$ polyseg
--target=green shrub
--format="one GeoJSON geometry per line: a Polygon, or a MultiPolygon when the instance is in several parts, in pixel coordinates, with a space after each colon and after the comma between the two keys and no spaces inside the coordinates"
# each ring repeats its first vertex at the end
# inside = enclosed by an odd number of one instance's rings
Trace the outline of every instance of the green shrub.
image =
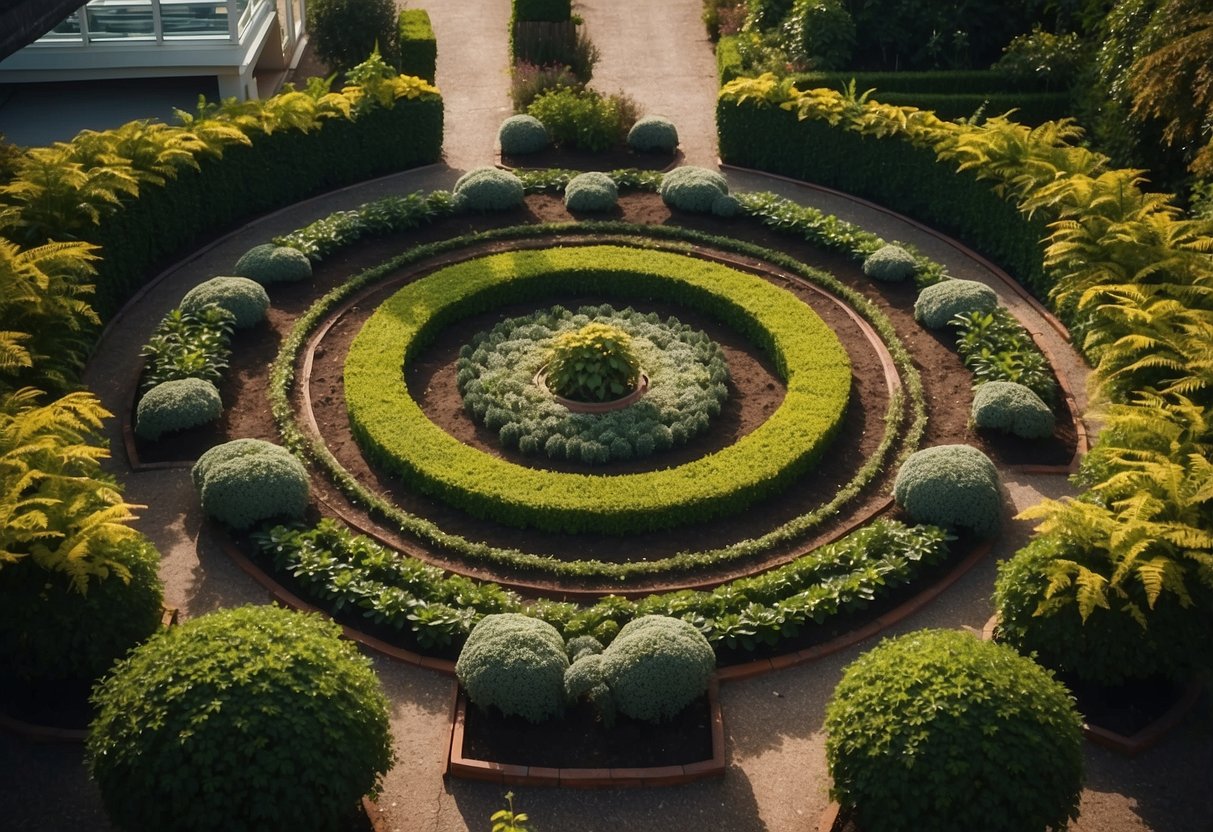
{"type": "Polygon", "coordinates": [[[785,43],[791,57],[796,61],[817,70],[833,70],[842,68],[848,65],[855,49],[856,33],[854,22],[850,14],[839,0],[796,0],[781,27],[785,43]]]}
{"type": "Polygon", "coordinates": [[[325,619],[268,606],[250,606],[210,613],[164,632],[133,652],[92,694],[97,711],[87,746],[89,766],[111,820],[121,829],[203,830],[346,829],[363,795],[374,793],[394,760],[387,702],[370,664],[351,642],[342,640],[340,627],[325,619]]]}
{"type": "Polygon", "coordinates": [[[604,648],[601,642],[591,636],[578,636],[569,640],[566,645],[566,653],[571,664],[575,663],[580,659],[590,655],[597,655],[602,653],[604,648]]]}
{"type": "Polygon", "coordinates": [[[532,62],[519,60],[515,63],[511,75],[511,99],[515,113],[524,114],[535,98],[547,91],[561,88],[580,89],[585,84],[569,67],[562,64],[546,66],[532,62]]]}
{"type": "Polygon", "coordinates": [[[237,329],[251,327],[263,320],[270,305],[268,294],[261,284],[248,278],[223,276],[210,279],[190,289],[181,300],[180,307],[186,314],[197,314],[207,305],[217,305],[231,313],[234,318],[233,324],[237,329]]]}
{"type": "Polygon", "coordinates": [[[593,321],[576,330],[563,333],[554,338],[546,379],[549,388],[558,395],[572,400],[588,402],[604,402],[620,398],[637,388],[640,372],[639,361],[632,346],[630,336],[618,327],[593,321]]]}
{"type": "Polygon", "coordinates": [[[1047,404],[1028,387],[1015,382],[989,381],[978,386],[974,392],[971,416],[976,427],[998,430],[1029,439],[1052,437],[1055,426],[1055,418],[1047,404]]]}
{"type": "Polygon", "coordinates": [[[1083,772],[1081,722],[1068,691],[1047,672],[1003,645],[983,642],[961,631],[921,631],[885,641],[847,667],[826,710],[827,759],[833,782],[832,795],[845,807],[856,810],[858,825],[867,832],[920,829],[936,832],[1033,832],[1065,828],[1078,814],[1083,772]]]}
{"type": "Polygon", "coordinates": [[[754,31],[778,28],[790,12],[793,6],[793,0],[747,0],[748,9],[745,29],[754,31]]]}
{"type": "Polygon", "coordinates": [[[565,189],[564,202],[567,209],[572,212],[602,212],[609,211],[616,207],[618,200],[618,189],[613,179],[606,173],[592,171],[580,174],[571,179],[565,189]]]}
{"type": "Polygon", "coordinates": [[[136,410],[135,433],[140,437],[154,441],[158,440],[163,434],[195,427],[217,420],[222,415],[222,403],[218,389],[209,381],[196,378],[188,378],[163,382],[153,387],[142,396],[136,410]]]}
{"type": "Polygon", "coordinates": [[[691,166],[681,166],[667,173],[663,177],[658,192],[667,205],[682,210],[699,213],[707,213],[712,211],[715,202],[720,196],[728,194],[728,184],[724,176],[717,172],[706,168],[691,166]]]}
{"type": "Polygon", "coordinates": [[[738,198],[731,194],[720,194],[712,201],[711,213],[715,216],[720,218],[729,219],[735,217],[741,213],[742,207],[738,198]]]}
{"type": "Polygon", "coordinates": [[[399,12],[397,20],[397,39],[399,59],[399,71],[403,74],[422,78],[433,83],[436,77],[437,44],[428,13],[423,9],[404,9],[399,12]]]}
{"type": "Polygon", "coordinates": [[[1011,40],[992,69],[1015,77],[1043,81],[1050,88],[1065,89],[1074,84],[1081,70],[1090,57],[1089,46],[1077,32],[1071,32],[1059,35],[1042,30],[1038,24],[1031,33],[1019,35],[1011,40]]]}
{"type": "Polygon", "coordinates": [[[571,0],[513,0],[513,13],[515,21],[562,21],[570,19],[571,13],[571,0]]]}
{"type": "Polygon", "coordinates": [[[680,619],[656,615],[638,617],[626,624],[602,654],[603,674],[617,711],[635,719],[656,722],[673,717],[705,692],[715,668],[715,654],[704,636],[692,625],[680,619]]]}
{"type": "Polygon", "coordinates": [[[740,35],[728,35],[721,37],[716,47],[717,78],[719,84],[723,85],[744,74],[744,64],[739,43],[740,35]]]}
{"type": "Polygon", "coordinates": [[[145,391],[167,381],[191,378],[203,379],[217,385],[227,368],[230,354],[230,340],[235,324],[235,316],[218,305],[206,305],[196,313],[187,313],[178,308],[170,311],[160,323],[141,352],[145,362],[140,387],[145,391]]]}
{"type": "Polygon", "coordinates": [[[539,152],[548,146],[548,134],[542,123],[534,117],[526,114],[519,114],[507,118],[499,127],[498,138],[502,155],[521,155],[539,152]]]}
{"type": "Polygon", "coordinates": [[[240,257],[233,269],[233,275],[251,279],[263,285],[306,281],[312,279],[312,269],[310,260],[299,251],[295,249],[267,243],[256,246],[240,257]]]}
{"type": "Polygon", "coordinates": [[[914,307],[914,317],[928,329],[940,329],[952,322],[954,317],[975,312],[988,312],[998,305],[997,295],[991,288],[977,281],[950,279],[928,286],[921,291],[914,307]]]}
{"type": "Polygon", "coordinates": [[[1055,406],[1058,402],[1058,385],[1049,362],[1028,331],[1006,308],[999,306],[987,312],[977,311],[959,315],[949,323],[956,329],[956,347],[965,365],[973,374],[976,383],[982,384],[995,381],[1014,382],[1030,388],[1046,405],[1055,406]]]}
{"type": "Polygon", "coordinates": [[[241,439],[216,446],[203,454],[194,465],[191,474],[200,495],[202,507],[209,515],[235,529],[245,530],[258,521],[274,518],[301,519],[307,506],[309,494],[308,475],[302,464],[285,449],[263,440],[241,439]]]}
{"type": "Polygon", "coordinates": [[[395,59],[397,34],[395,3],[391,0],[312,0],[307,5],[307,29],[316,54],[333,72],[346,72],[365,60],[376,48],[390,62],[395,59]]]}
{"type": "Polygon", "coordinates": [[[158,630],[161,623],[162,585],[158,575],[160,556],[149,540],[136,534],[108,546],[106,554],[116,566],[105,578],[90,581],[86,594],[80,591],[66,574],[45,571],[30,556],[0,568],[0,665],[19,678],[35,682],[64,680],[93,681],[106,673],[114,662],[158,630]],[[117,571],[126,570],[126,577],[117,571]]]}
{"type": "Polygon", "coordinates": [[[514,23],[511,47],[515,66],[526,64],[542,67],[565,67],[576,80],[574,86],[581,89],[592,79],[593,69],[600,57],[599,52],[582,27],[573,20],[558,21],[523,21],[514,23]]]}
{"type": "Polygon", "coordinates": [[[627,146],[636,152],[673,153],[679,144],[679,139],[676,127],[670,120],[660,116],[645,116],[637,121],[627,133],[627,146]]]}
{"type": "Polygon", "coordinates": [[[966,528],[983,537],[993,536],[1001,526],[1002,504],[998,472],[989,458],[978,449],[965,445],[941,445],[918,451],[908,457],[899,470],[894,485],[894,500],[917,522],[956,528],[966,528]]]}
{"type": "Polygon", "coordinates": [[[881,282],[899,282],[912,278],[917,269],[917,262],[913,255],[899,245],[885,245],[868,255],[863,261],[863,270],[865,275],[881,282]]]}
{"type": "Polygon", "coordinates": [[[573,89],[561,87],[541,93],[528,106],[527,113],[541,121],[556,146],[602,152],[620,143],[631,124],[625,123],[624,111],[618,97],[603,95],[591,89],[573,89]]]}
{"type": "Polygon", "coordinates": [[[1056,561],[1067,560],[1101,573],[1107,555],[1082,550],[1079,543],[1052,535],[1038,535],[1008,561],[1000,563],[993,599],[1000,618],[995,638],[1063,675],[1105,686],[1118,686],[1129,680],[1164,676],[1180,683],[1213,667],[1213,649],[1209,637],[1213,606],[1209,591],[1198,584],[1192,606],[1183,607],[1175,595],[1164,593],[1151,607],[1138,583],[1123,583],[1130,594],[1125,600],[1145,612],[1145,626],[1134,618],[1125,603],[1105,607],[1095,606],[1084,622],[1072,591],[1048,595],[1056,561]]]}
{"type": "Polygon", "coordinates": [[[564,692],[564,675],[569,666],[563,640],[556,629],[544,621],[514,613],[487,615],[472,629],[456,663],[456,674],[470,701],[482,708],[496,708],[506,715],[516,715],[536,723],[559,716],[563,712],[564,692]]]}
{"type": "Polygon", "coordinates": [[[490,166],[471,169],[457,180],[453,190],[456,206],[462,209],[481,212],[510,210],[523,204],[524,189],[521,181],[515,174],[490,166]]]}

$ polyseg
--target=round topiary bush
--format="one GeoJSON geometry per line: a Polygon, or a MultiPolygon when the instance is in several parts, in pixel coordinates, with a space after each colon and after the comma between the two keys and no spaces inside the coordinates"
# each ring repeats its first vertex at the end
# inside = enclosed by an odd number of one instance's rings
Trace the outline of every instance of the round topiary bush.
{"type": "Polygon", "coordinates": [[[234,529],[243,530],[262,520],[273,518],[297,519],[302,517],[307,507],[309,492],[308,475],[302,464],[284,448],[262,440],[242,439],[213,447],[199,458],[191,472],[195,485],[199,491],[203,509],[211,516],[234,529]]]}
{"type": "Polygon", "coordinates": [[[976,427],[997,430],[1031,439],[1052,437],[1055,426],[1055,417],[1047,405],[1033,390],[1019,383],[1000,381],[989,381],[978,386],[974,392],[971,416],[976,427]]]}
{"type": "Polygon", "coordinates": [[[988,312],[997,306],[997,296],[991,288],[976,281],[949,279],[924,288],[920,293],[914,307],[915,318],[927,328],[938,329],[948,325],[956,315],[978,312],[988,312]]]}
{"type": "Polygon", "coordinates": [[[1140,624],[1122,604],[1114,602],[1110,608],[1096,606],[1083,622],[1073,588],[1066,587],[1046,599],[1056,560],[1071,561],[1104,575],[1109,568],[1107,554],[1084,551],[1078,542],[1047,533],[1035,537],[1009,560],[1000,564],[993,598],[1000,618],[995,638],[1063,675],[1099,685],[1118,686],[1129,680],[1165,676],[1177,682],[1187,681],[1196,670],[1213,668],[1213,648],[1207,635],[1213,627],[1213,597],[1199,582],[1188,582],[1194,604],[1184,608],[1174,594],[1163,593],[1151,608],[1140,585],[1125,582],[1129,596],[1123,600],[1133,603],[1146,615],[1147,627],[1140,624]]]}
{"type": "Polygon", "coordinates": [[[613,179],[605,173],[594,171],[579,174],[569,181],[564,193],[564,204],[570,212],[599,212],[608,211],[616,207],[618,200],[618,189],[613,179]]]}
{"type": "Polygon", "coordinates": [[[211,613],[165,631],[132,653],[93,693],[97,713],[87,745],[88,763],[112,822],[128,830],[342,830],[352,818],[363,795],[375,792],[393,761],[387,702],[370,664],[328,619],[267,606],[250,606],[211,613]]]}
{"type": "Polygon", "coordinates": [[[920,631],[883,642],[848,666],[826,710],[827,760],[834,783],[832,794],[843,806],[856,810],[858,826],[867,832],[919,829],[935,832],[1035,832],[1064,828],[1078,813],[1083,774],[1081,721],[1068,691],[1045,670],[1006,647],[955,631],[920,631]]]}
{"type": "Polygon", "coordinates": [[[738,215],[741,211],[741,203],[736,197],[730,194],[720,194],[712,201],[711,213],[715,216],[726,219],[732,218],[738,215]]]}
{"type": "Polygon", "coordinates": [[[527,114],[517,114],[506,119],[500,126],[498,136],[502,155],[522,155],[540,152],[548,146],[549,140],[546,128],[537,118],[527,114]]]}
{"type": "Polygon", "coordinates": [[[391,62],[397,40],[396,9],[393,0],[311,0],[307,5],[307,29],[317,55],[333,72],[345,72],[363,61],[376,49],[391,62]]]}
{"type": "Polygon", "coordinates": [[[221,276],[213,278],[194,287],[182,299],[180,307],[185,313],[195,314],[208,305],[216,305],[233,314],[235,328],[251,327],[263,320],[270,305],[270,299],[264,287],[258,282],[245,277],[221,276]]]}
{"type": "Polygon", "coordinates": [[[562,714],[564,701],[564,675],[569,666],[563,639],[553,626],[541,620],[513,613],[487,615],[472,629],[456,663],[456,674],[470,701],[482,708],[496,708],[506,715],[517,715],[536,724],[562,714]]]}
{"type": "Polygon", "coordinates": [[[490,166],[485,166],[468,171],[458,179],[453,189],[457,205],[466,210],[482,212],[507,210],[521,205],[525,194],[521,180],[515,174],[490,166]]]}
{"type": "Polygon", "coordinates": [[[139,401],[136,410],[135,433],[142,438],[155,441],[165,433],[187,429],[217,420],[222,415],[222,403],[218,388],[209,381],[197,378],[186,378],[162,382],[149,389],[139,401]]]}
{"type": "Polygon", "coordinates": [[[669,119],[653,115],[641,118],[632,127],[627,134],[627,144],[633,151],[671,154],[675,151],[679,143],[679,139],[676,127],[669,119]]]}
{"type": "Polygon", "coordinates": [[[249,278],[263,285],[306,281],[312,278],[312,266],[306,255],[296,249],[267,243],[256,246],[247,252],[238,260],[233,269],[234,276],[249,278]]]}
{"type": "Polygon", "coordinates": [[[152,544],[144,537],[133,533],[127,538],[108,544],[106,555],[126,570],[127,576],[113,570],[104,578],[90,580],[86,594],[79,591],[66,574],[46,572],[30,556],[0,568],[0,665],[19,678],[32,682],[70,680],[91,682],[106,673],[114,662],[160,629],[163,592],[158,573],[161,558],[152,544]]]}
{"type": "Polygon", "coordinates": [[[921,450],[908,457],[899,470],[894,485],[894,499],[916,522],[955,528],[966,528],[983,537],[993,536],[1001,525],[1002,506],[998,473],[990,459],[979,450],[967,445],[942,445],[921,450]]]}
{"type": "Polygon", "coordinates": [[[876,280],[884,282],[899,282],[912,278],[917,268],[917,264],[913,256],[901,246],[889,244],[881,247],[867,256],[863,264],[864,274],[876,280]]]}
{"type": "Polygon", "coordinates": [[[718,197],[728,194],[728,184],[724,176],[715,171],[695,166],[681,166],[663,175],[658,191],[666,205],[690,212],[705,213],[711,212],[718,197]]]}
{"type": "Polygon", "coordinates": [[[603,673],[617,711],[635,719],[654,722],[673,717],[705,692],[715,668],[715,653],[705,637],[692,625],[680,619],[651,615],[637,618],[626,624],[602,654],[603,673]]]}
{"type": "Polygon", "coordinates": [[[619,327],[593,320],[576,330],[562,333],[552,340],[552,352],[547,367],[547,386],[557,395],[571,400],[587,402],[603,402],[618,399],[636,389],[640,376],[639,360],[632,346],[631,337],[619,327]]]}

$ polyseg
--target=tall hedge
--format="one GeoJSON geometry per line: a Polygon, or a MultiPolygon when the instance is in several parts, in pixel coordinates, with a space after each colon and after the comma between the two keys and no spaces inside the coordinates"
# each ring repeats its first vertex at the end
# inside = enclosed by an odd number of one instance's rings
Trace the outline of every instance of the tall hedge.
{"type": "Polygon", "coordinates": [[[423,9],[405,9],[400,12],[397,23],[397,30],[399,61],[399,69],[402,74],[420,77],[433,83],[436,77],[437,42],[428,13],[423,9]]]}

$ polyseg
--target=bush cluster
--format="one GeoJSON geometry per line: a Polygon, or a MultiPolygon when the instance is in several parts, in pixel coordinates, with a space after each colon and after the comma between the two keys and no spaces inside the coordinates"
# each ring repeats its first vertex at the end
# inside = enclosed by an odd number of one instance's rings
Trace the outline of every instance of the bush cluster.
{"type": "Polygon", "coordinates": [[[956,348],[967,368],[973,373],[976,383],[983,384],[993,381],[1012,382],[1026,386],[1051,408],[1058,403],[1058,384],[1049,362],[1030,334],[1005,307],[999,306],[987,312],[976,311],[956,316],[949,324],[957,330],[956,348]]]}
{"type": "Polygon", "coordinates": [[[495,708],[507,716],[515,715],[536,723],[560,716],[564,707],[564,676],[570,665],[563,640],[557,630],[546,622],[516,613],[486,615],[471,631],[456,663],[456,675],[471,701],[482,708],[495,708]]]}
{"type": "Polygon", "coordinates": [[[636,152],[673,154],[678,146],[679,139],[676,127],[670,120],[661,116],[651,115],[637,120],[628,132],[626,141],[629,148],[636,152]]]}
{"type": "Polygon", "coordinates": [[[218,389],[209,381],[198,378],[187,378],[162,382],[151,388],[140,399],[136,409],[135,432],[139,437],[154,441],[158,440],[163,434],[199,426],[217,420],[222,414],[222,402],[218,389]]]}
{"type": "Polygon", "coordinates": [[[554,144],[560,147],[576,148],[593,152],[602,152],[620,144],[636,120],[635,104],[621,95],[606,96],[591,89],[576,89],[561,87],[540,93],[527,107],[527,113],[542,122],[554,144]]]}
{"type": "Polygon", "coordinates": [[[543,124],[533,116],[525,114],[517,114],[506,119],[499,128],[498,137],[502,155],[523,155],[535,153],[545,149],[549,141],[547,132],[543,124]]]}
{"type": "Polygon", "coordinates": [[[991,288],[977,281],[950,279],[925,287],[920,293],[914,307],[914,317],[928,329],[942,329],[958,316],[979,312],[983,313],[990,312],[998,305],[997,296],[991,288]]]}
{"type": "Polygon", "coordinates": [[[714,212],[717,201],[727,197],[729,189],[726,178],[719,173],[705,168],[693,166],[681,166],[665,174],[659,188],[659,193],[665,203],[681,210],[699,213],[714,212]]]}
{"type": "Polygon", "coordinates": [[[680,619],[656,615],[637,617],[624,625],[602,655],[602,672],[615,707],[619,712],[634,719],[657,722],[675,715],[704,693],[715,668],[715,656],[710,644],[693,625],[680,619]]]}
{"type": "Polygon", "coordinates": [[[457,180],[453,190],[456,207],[461,209],[482,212],[510,210],[522,204],[524,196],[524,189],[518,177],[512,173],[490,166],[471,169],[457,180]]]}
{"type": "Polygon", "coordinates": [[[849,63],[856,47],[856,28],[851,15],[840,0],[796,0],[781,26],[781,33],[785,47],[795,63],[816,70],[833,70],[845,68],[849,63]]]}
{"type": "Polygon", "coordinates": [[[640,361],[633,348],[630,335],[618,327],[602,321],[592,320],[575,329],[569,329],[555,335],[551,342],[545,382],[549,389],[558,396],[575,401],[599,403],[622,398],[637,388],[640,376],[640,361]]]}
{"type": "Polygon", "coordinates": [[[564,191],[564,203],[569,212],[605,212],[614,209],[618,202],[618,187],[612,178],[606,173],[592,171],[579,174],[570,180],[564,191]]]}
{"type": "Polygon", "coordinates": [[[270,305],[270,299],[263,285],[246,277],[220,276],[206,281],[189,290],[178,305],[184,313],[194,315],[200,314],[205,307],[213,304],[229,312],[233,317],[233,326],[238,329],[249,328],[263,320],[270,305]]]}
{"type": "Polygon", "coordinates": [[[978,386],[974,392],[971,417],[976,427],[997,430],[1030,439],[1047,438],[1053,436],[1056,419],[1046,403],[1029,388],[1019,383],[1000,381],[989,381],[978,386]]]}
{"type": "Polygon", "coordinates": [[[335,212],[308,225],[273,240],[275,244],[297,249],[313,260],[319,260],[365,237],[386,235],[410,230],[449,215],[454,209],[454,200],[451,192],[438,190],[429,193],[417,192],[403,196],[389,196],[360,205],[355,209],[335,212]]]}
{"type": "Polygon", "coordinates": [[[991,537],[1001,526],[1002,504],[998,471],[988,457],[979,450],[967,445],[941,445],[917,451],[906,459],[899,470],[894,485],[894,499],[916,522],[927,523],[953,528],[965,528],[982,537],[991,537]]]}
{"type": "Polygon", "coordinates": [[[163,632],[132,653],[93,692],[96,714],[87,744],[89,767],[111,819],[122,829],[239,830],[274,829],[345,830],[363,795],[374,794],[393,761],[387,702],[371,666],[332,621],[268,606],[250,606],[210,613],[163,632]]]}
{"type": "Polygon", "coordinates": [[[260,521],[273,518],[301,519],[307,506],[309,494],[308,475],[302,464],[284,448],[262,440],[252,439],[238,439],[214,447],[202,454],[193,467],[191,473],[194,484],[200,495],[202,507],[207,514],[237,530],[243,530],[260,521]]]}
{"type": "Polygon", "coordinates": [[[394,0],[313,0],[307,4],[307,29],[317,55],[332,72],[346,72],[365,60],[376,49],[390,61],[395,60],[397,38],[396,13],[394,0]]]}
{"type": "Polygon", "coordinates": [[[867,832],[928,828],[936,832],[1023,832],[1065,828],[1077,816],[1083,776],[1081,720],[1068,691],[1047,672],[1003,645],[983,642],[961,631],[919,631],[883,642],[847,667],[826,710],[827,759],[833,782],[832,794],[843,806],[856,810],[859,826],[867,832]]]}
{"type": "Polygon", "coordinates": [[[254,247],[239,258],[233,269],[233,275],[251,279],[263,285],[309,281],[313,275],[310,260],[301,252],[293,248],[266,243],[254,247]]]}
{"type": "Polygon", "coordinates": [[[862,267],[865,275],[881,282],[898,282],[907,280],[913,277],[917,268],[917,262],[913,255],[900,246],[893,244],[887,244],[868,255],[864,260],[862,267]]]}

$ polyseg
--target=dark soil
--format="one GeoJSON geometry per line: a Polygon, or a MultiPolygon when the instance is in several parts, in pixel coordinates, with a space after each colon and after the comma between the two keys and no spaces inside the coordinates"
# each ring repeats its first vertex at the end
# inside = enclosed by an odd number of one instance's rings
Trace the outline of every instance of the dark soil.
{"type": "Polygon", "coordinates": [[[634,168],[644,170],[666,170],[681,162],[682,154],[679,150],[672,154],[660,153],[638,153],[624,146],[597,153],[583,150],[559,148],[549,148],[534,154],[514,155],[501,154],[502,166],[515,169],[564,169],[580,171],[608,171],[634,168]]]}
{"type": "Polygon", "coordinates": [[[656,725],[619,715],[613,727],[608,729],[598,720],[592,708],[584,703],[568,711],[563,718],[535,725],[519,717],[506,717],[493,710],[483,710],[471,704],[467,706],[463,751],[465,758],[508,764],[561,768],[625,768],[682,765],[712,759],[711,719],[708,701],[705,695],[670,720],[656,725]]]}
{"type": "Polygon", "coordinates": [[[1088,724],[1108,730],[1125,737],[1132,737],[1150,724],[1163,716],[1180,701],[1185,692],[1185,687],[1160,677],[1142,680],[1132,680],[1115,687],[1097,685],[1059,675],[1060,679],[1076,698],[1078,709],[1088,724]]]}

